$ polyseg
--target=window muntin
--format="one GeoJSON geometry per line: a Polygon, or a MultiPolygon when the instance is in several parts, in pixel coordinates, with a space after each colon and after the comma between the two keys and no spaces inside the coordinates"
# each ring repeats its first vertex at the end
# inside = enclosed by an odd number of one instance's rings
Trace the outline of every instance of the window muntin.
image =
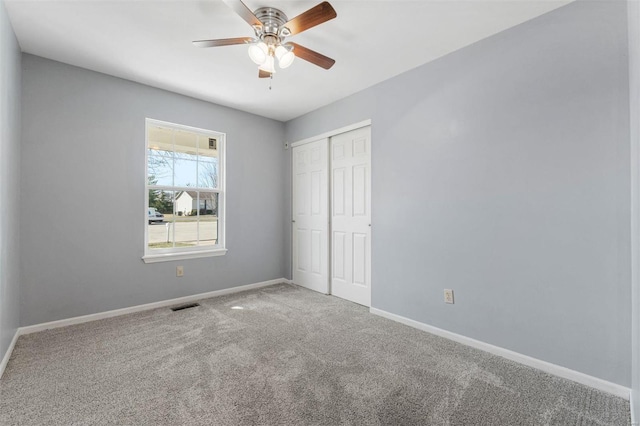
{"type": "Polygon", "coordinates": [[[224,160],[225,134],[218,132],[193,128],[176,124],[147,119],[146,124],[146,180],[145,203],[146,220],[145,245],[145,260],[155,258],[171,259],[173,255],[180,255],[184,258],[189,253],[216,255],[225,253],[224,236],[224,160]],[[152,208],[163,217],[152,218],[150,212],[152,208]]]}

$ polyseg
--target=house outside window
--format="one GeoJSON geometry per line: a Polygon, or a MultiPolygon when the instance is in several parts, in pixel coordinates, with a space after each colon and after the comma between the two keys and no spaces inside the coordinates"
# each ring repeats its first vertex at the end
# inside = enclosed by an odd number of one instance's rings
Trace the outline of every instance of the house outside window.
{"type": "Polygon", "coordinates": [[[225,163],[224,151],[226,140],[224,133],[185,126],[151,119],[146,119],[146,172],[145,209],[145,247],[143,260],[148,263],[162,261],[221,255],[226,253],[224,241],[225,163]]]}
{"type": "Polygon", "coordinates": [[[195,215],[197,210],[201,215],[210,214],[217,215],[217,199],[210,193],[200,193],[199,197],[197,191],[180,191],[175,198],[175,207],[177,214],[185,216],[190,215],[195,215]]]}

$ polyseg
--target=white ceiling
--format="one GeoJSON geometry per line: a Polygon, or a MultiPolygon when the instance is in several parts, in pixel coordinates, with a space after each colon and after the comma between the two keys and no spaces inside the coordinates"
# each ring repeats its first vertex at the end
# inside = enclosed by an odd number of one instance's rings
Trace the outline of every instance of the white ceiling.
{"type": "MultiPolygon", "coordinates": [[[[257,66],[248,58],[246,46],[241,45],[201,49],[192,45],[191,40],[253,36],[253,29],[220,0],[105,0],[4,0],[22,51],[32,54],[131,80],[275,119],[285,121],[308,112],[566,4],[573,0],[425,0],[419,1],[391,0],[329,0],[337,12],[337,18],[288,39],[333,58],[337,63],[328,71],[298,59],[287,69],[277,71],[269,91],[269,79],[257,79],[257,66]]],[[[292,18],[317,4],[322,0],[244,0],[251,10],[266,6],[276,7],[292,18]]]]}

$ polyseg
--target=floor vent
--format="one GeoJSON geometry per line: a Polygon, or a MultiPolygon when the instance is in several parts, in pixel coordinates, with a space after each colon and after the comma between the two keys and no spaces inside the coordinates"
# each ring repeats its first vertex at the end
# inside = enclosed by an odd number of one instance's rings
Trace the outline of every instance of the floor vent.
{"type": "Polygon", "coordinates": [[[183,305],[176,306],[171,308],[172,311],[178,311],[182,310],[196,307],[201,306],[197,303],[192,303],[183,305]]]}

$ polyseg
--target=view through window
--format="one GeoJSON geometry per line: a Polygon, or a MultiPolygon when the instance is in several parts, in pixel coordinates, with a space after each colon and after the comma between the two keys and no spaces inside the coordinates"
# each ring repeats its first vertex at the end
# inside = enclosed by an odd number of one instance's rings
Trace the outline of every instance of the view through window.
{"type": "Polygon", "coordinates": [[[224,249],[224,156],[225,134],[147,119],[147,167],[146,240],[145,257],[168,257],[172,254],[181,254],[198,252],[211,254],[217,250],[224,249]]]}

